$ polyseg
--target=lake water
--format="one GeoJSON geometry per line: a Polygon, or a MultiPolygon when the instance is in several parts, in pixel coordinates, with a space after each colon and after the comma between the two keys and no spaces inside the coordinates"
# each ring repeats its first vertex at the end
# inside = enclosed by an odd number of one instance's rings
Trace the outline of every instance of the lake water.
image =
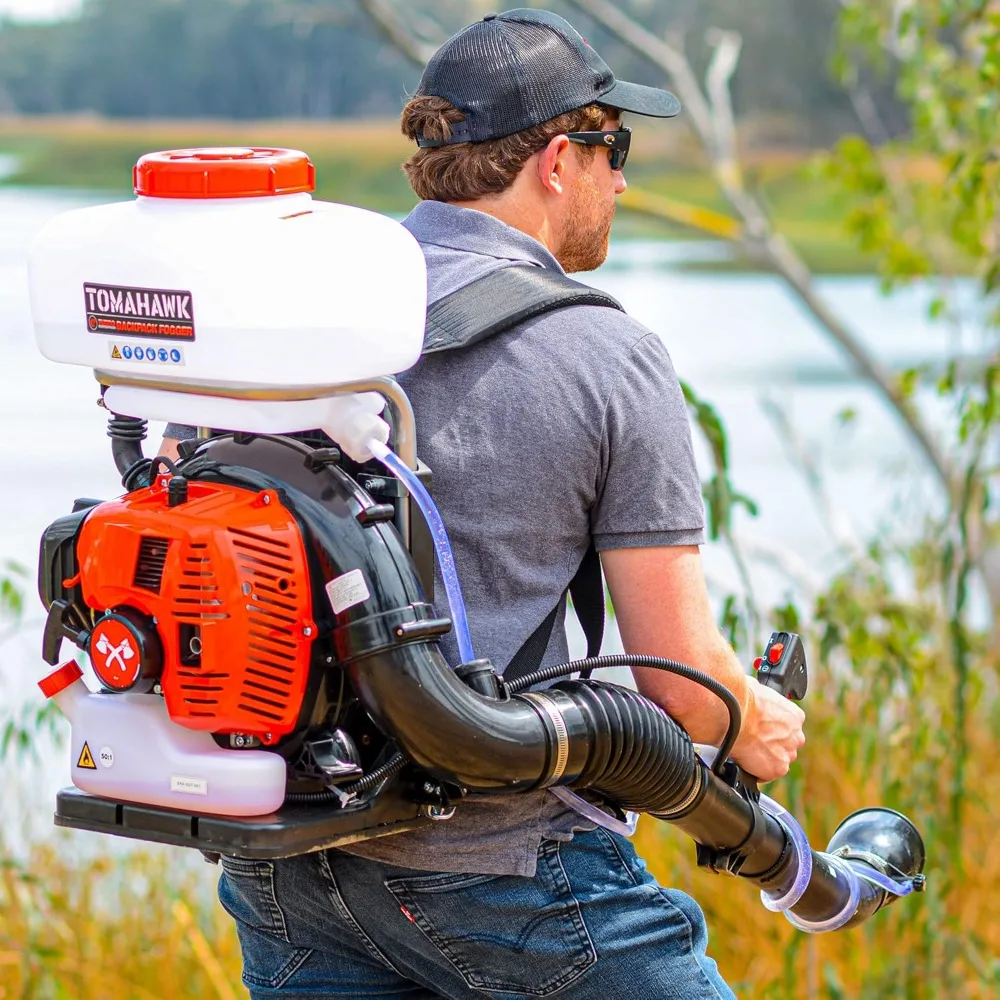
{"type": "MultiPolygon", "coordinates": [[[[680,376],[717,407],[729,431],[733,483],[760,503],[759,518],[739,517],[736,526],[749,545],[788,552],[822,579],[838,562],[832,538],[760,404],[767,397],[785,408],[802,443],[824,474],[831,501],[862,538],[876,531],[900,531],[924,510],[933,491],[900,427],[869,388],[854,379],[842,358],[777,279],[766,275],[696,272],[683,268],[686,261],[724,257],[728,249],[714,245],[640,241],[614,242],[607,265],[588,279],[618,297],[634,316],[664,337],[680,376]],[[848,408],[857,418],[843,427],[837,415],[848,408]]],[[[12,559],[29,567],[26,626],[14,635],[0,635],[0,710],[41,698],[33,685],[46,671],[40,657],[40,612],[33,577],[40,533],[79,496],[109,497],[121,492],[105,432],[106,412],[97,407],[98,389],[90,371],[49,363],[36,351],[32,336],[26,288],[26,251],[35,233],[54,213],[107,199],[80,194],[0,188],[0,541],[0,562],[12,559]]],[[[942,358],[948,348],[943,331],[925,320],[929,291],[918,287],[886,300],[872,278],[823,278],[821,290],[883,362],[895,369],[942,358]]],[[[69,783],[69,765],[62,753],[46,753],[43,765],[23,765],[11,783],[8,765],[0,825],[33,837],[48,833],[49,806],[56,789],[69,783]]],[[[729,558],[718,546],[706,547],[706,562],[715,592],[739,588],[729,558]]],[[[788,588],[787,578],[764,562],[754,561],[752,572],[762,600],[779,600],[788,588]]],[[[708,473],[708,455],[699,441],[699,465],[708,473]]],[[[604,651],[621,649],[613,628],[604,651]]],[[[94,835],[74,835],[76,842],[93,845],[94,835]]],[[[162,425],[152,425],[151,436],[157,440],[162,425]]]]}

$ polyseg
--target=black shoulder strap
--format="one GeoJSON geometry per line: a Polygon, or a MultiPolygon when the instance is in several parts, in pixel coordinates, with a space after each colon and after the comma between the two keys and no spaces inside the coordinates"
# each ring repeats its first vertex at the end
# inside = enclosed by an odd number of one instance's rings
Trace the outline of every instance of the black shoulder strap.
{"type": "Polygon", "coordinates": [[[613,297],[576,281],[557,271],[537,266],[520,264],[497,269],[435,302],[428,307],[423,354],[430,354],[469,346],[506,331],[528,320],[548,312],[574,305],[593,305],[625,310],[613,297]]]}
{"type": "MultiPolygon", "coordinates": [[[[587,644],[587,658],[599,655],[603,639],[605,620],[605,606],[603,582],[599,557],[592,543],[568,587],[574,610],[583,630],[587,644]]],[[[503,673],[504,680],[509,682],[534,672],[541,664],[554,628],[560,605],[558,604],[521,646],[512,658],[503,673]]],[[[590,676],[589,669],[584,675],[590,676]]]]}
{"type": "MultiPolygon", "coordinates": [[[[624,311],[620,303],[611,296],[576,281],[559,272],[531,265],[513,265],[495,270],[432,304],[428,310],[423,354],[431,354],[470,346],[548,312],[574,305],[597,305],[624,311]]],[[[599,655],[603,638],[605,615],[604,591],[599,557],[592,543],[567,589],[586,638],[588,658],[599,655]]],[[[560,601],[515,654],[503,673],[508,681],[528,674],[540,667],[558,616],[560,601]]]]}

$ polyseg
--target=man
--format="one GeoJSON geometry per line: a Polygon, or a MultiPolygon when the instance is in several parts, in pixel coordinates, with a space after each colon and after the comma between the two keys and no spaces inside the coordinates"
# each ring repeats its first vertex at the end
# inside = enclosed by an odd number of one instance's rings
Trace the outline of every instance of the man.
{"type": "MultiPolygon", "coordinates": [[[[502,669],[556,605],[561,609],[543,663],[565,661],[564,593],[592,539],[601,556],[625,649],[687,661],[731,688],[743,707],[744,729],[733,756],[764,781],[784,775],[803,742],[801,710],[748,678],[714,623],[700,562],[704,515],[685,405],[661,339],[615,309],[572,305],[470,347],[427,357],[400,378],[415,407],[420,453],[435,473],[435,494],[452,538],[477,651],[502,669]]],[[[219,898],[238,923],[251,997],[507,998],[556,996],[569,1000],[649,997],[712,998],[733,996],[706,952],[705,918],[692,898],[657,885],[625,837],[597,828],[547,791],[465,800],[449,823],[272,864],[225,858],[219,898]]],[[[622,111],[671,118],[680,108],[667,92],[617,81],[594,50],[561,18],[541,10],[516,10],[473,24],[447,42],[431,61],[401,120],[404,133],[420,147],[404,168],[421,202],[404,223],[425,249],[431,302],[512,263],[568,271],[593,270],[604,261],[630,133],[620,128],[622,111]]],[[[726,710],[713,694],[672,674],[635,670],[638,689],[682,723],[697,742],[718,743],[726,729],[726,710]]],[[[445,655],[458,662],[454,643],[444,642],[445,655]]]]}

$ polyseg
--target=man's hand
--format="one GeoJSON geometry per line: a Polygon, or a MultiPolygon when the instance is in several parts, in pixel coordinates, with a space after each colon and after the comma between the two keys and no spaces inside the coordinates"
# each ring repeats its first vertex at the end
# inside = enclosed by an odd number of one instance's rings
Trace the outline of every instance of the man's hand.
{"type": "Polygon", "coordinates": [[[805,740],[803,729],[805,714],[799,706],[749,677],[749,697],[745,708],[741,733],[731,755],[740,766],[763,782],[772,781],[785,775],[805,740]]]}

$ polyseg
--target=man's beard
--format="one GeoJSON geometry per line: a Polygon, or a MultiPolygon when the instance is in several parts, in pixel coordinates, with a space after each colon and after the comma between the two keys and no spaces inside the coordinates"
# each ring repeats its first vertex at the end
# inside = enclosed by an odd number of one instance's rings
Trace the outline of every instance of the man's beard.
{"type": "Polygon", "coordinates": [[[585,174],[580,180],[567,219],[565,232],[556,256],[566,273],[593,271],[604,263],[608,252],[611,226],[615,211],[615,201],[607,203],[590,176],[585,174]]]}

